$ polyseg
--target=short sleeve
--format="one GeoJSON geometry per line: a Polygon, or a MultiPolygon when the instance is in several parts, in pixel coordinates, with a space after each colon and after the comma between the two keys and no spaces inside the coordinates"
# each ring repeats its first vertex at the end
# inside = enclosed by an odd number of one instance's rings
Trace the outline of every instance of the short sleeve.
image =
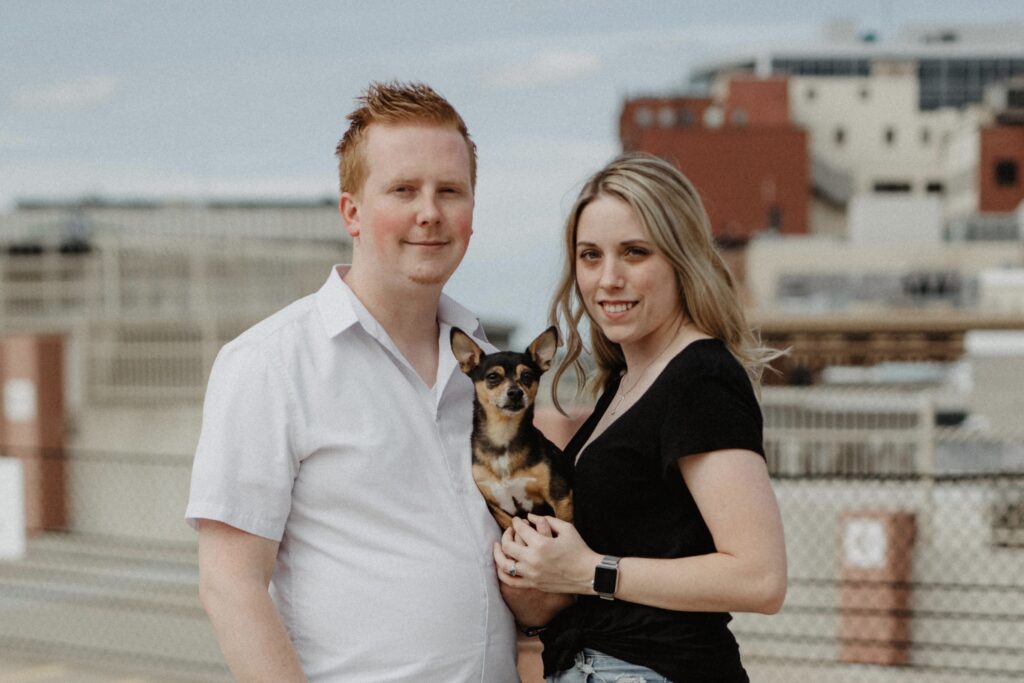
{"type": "Polygon", "coordinates": [[[204,403],[202,427],[194,461],[186,520],[195,529],[198,519],[216,520],[253,534],[273,540],[281,541],[291,506],[291,490],[298,471],[298,462],[290,435],[293,423],[292,404],[281,370],[270,362],[265,348],[230,344],[221,350],[213,366],[204,403]]]}
{"type": "Polygon", "coordinates": [[[666,399],[665,419],[661,427],[661,448],[663,471],[674,468],[679,457],[725,449],[746,449],[764,456],[763,437],[763,421],[759,406],[746,377],[737,378],[715,374],[698,376],[678,385],[666,399]]]}

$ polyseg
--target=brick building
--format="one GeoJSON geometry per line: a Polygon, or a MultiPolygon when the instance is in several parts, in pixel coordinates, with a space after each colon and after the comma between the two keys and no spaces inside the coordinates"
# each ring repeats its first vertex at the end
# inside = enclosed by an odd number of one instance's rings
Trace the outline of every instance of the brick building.
{"type": "Polygon", "coordinates": [[[636,98],[626,101],[620,116],[620,137],[624,151],[646,151],[672,161],[690,178],[702,196],[709,214],[714,235],[723,244],[741,244],[762,230],[791,234],[807,234],[810,187],[806,131],[790,122],[787,84],[784,78],[760,79],[744,75],[731,80],[715,95],[708,97],[673,96],[636,98]]]}
{"type": "Polygon", "coordinates": [[[980,133],[979,190],[979,211],[985,213],[1014,212],[1024,199],[1024,130],[1024,78],[1017,78],[992,90],[991,98],[998,111],[992,126],[983,127],[980,133]]]}

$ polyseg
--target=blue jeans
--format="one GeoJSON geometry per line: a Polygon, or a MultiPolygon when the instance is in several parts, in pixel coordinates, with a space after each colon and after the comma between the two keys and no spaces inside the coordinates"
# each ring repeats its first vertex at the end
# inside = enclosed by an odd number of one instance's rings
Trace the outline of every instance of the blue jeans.
{"type": "Polygon", "coordinates": [[[672,683],[668,679],[648,668],[621,660],[592,649],[584,648],[576,657],[575,665],[571,668],[557,673],[547,679],[548,683],[672,683]]]}

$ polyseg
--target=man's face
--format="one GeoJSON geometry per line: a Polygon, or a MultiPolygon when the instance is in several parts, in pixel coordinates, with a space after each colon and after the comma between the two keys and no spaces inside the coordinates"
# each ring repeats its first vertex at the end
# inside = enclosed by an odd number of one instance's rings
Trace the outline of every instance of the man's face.
{"type": "Polygon", "coordinates": [[[347,230],[355,241],[353,268],[388,288],[405,288],[410,284],[443,286],[462,260],[471,235],[474,197],[470,176],[469,152],[465,140],[456,129],[424,123],[391,125],[373,124],[367,128],[365,150],[368,173],[359,195],[343,193],[340,206],[347,230]]]}

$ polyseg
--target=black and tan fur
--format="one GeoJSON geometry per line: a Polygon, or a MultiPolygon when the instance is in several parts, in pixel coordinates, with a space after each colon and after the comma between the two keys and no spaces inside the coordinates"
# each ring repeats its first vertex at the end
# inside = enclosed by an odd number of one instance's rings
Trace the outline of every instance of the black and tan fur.
{"type": "Polygon", "coordinates": [[[533,341],[525,353],[505,352],[485,354],[469,336],[457,328],[451,331],[451,346],[463,372],[469,376],[475,387],[473,429],[471,438],[473,476],[494,517],[502,529],[506,529],[514,516],[525,517],[529,513],[554,516],[572,522],[572,497],[568,475],[559,450],[533,424],[534,408],[540,377],[550,366],[558,345],[558,328],[550,327],[533,341]]]}

